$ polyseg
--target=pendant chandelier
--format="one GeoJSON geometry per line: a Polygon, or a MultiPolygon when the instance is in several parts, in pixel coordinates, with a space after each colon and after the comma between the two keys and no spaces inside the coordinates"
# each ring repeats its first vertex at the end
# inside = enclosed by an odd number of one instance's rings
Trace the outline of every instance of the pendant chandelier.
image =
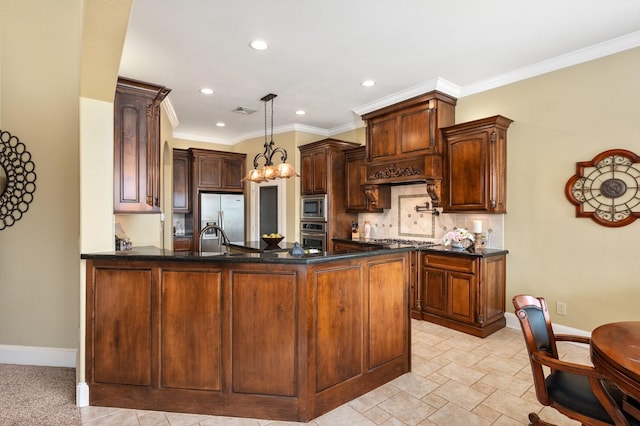
{"type": "Polygon", "coordinates": [[[280,147],[274,149],[273,132],[273,99],[278,96],[275,94],[269,94],[260,99],[266,104],[264,109],[265,119],[265,129],[264,152],[256,155],[253,162],[253,169],[241,180],[258,183],[279,178],[289,178],[295,176],[299,176],[292,165],[286,163],[287,157],[287,153],[285,149],[280,147]],[[267,103],[271,101],[271,126],[270,141],[267,137],[267,103]],[[280,154],[280,164],[274,165],[273,158],[276,153],[280,154]],[[258,169],[258,160],[264,158],[265,163],[262,168],[258,169]]]}

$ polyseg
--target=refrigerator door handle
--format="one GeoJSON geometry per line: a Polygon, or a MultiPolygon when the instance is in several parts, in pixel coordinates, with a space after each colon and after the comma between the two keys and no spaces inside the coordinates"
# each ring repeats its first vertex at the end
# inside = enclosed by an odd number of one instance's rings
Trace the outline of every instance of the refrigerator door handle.
{"type": "Polygon", "coordinates": [[[219,225],[224,231],[225,226],[224,223],[224,211],[220,210],[218,215],[219,217],[219,225]]]}

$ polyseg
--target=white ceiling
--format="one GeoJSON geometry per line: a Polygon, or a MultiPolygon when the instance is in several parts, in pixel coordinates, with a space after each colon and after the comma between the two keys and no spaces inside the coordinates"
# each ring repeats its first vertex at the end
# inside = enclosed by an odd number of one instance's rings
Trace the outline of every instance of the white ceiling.
{"type": "Polygon", "coordinates": [[[169,98],[177,117],[174,137],[228,144],[264,134],[264,105],[259,99],[270,92],[279,95],[274,101],[274,121],[275,133],[295,128],[327,136],[359,126],[361,114],[435,88],[460,97],[640,45],[640,1],[632,0],[386,0],[135,0],[122,56],[120,75],[172,88],[169,98]],[[256,37],[268,41],[270,48],[265,51],[253,51],[247,44],[256,37]],[[239,106],[258,110],[253,115],[242,115],[231,111],[239,106]],[[216,92],[210,96],[201,95],[198,90],[206,85],[216,92]],[[368,88],[359,86],[364,79],[374,79],[378,84],[368,88]],[[303,117],[294,114],[299,108],[307,112],[303,117]],[[215,127],[218,121],[226,122],[226,127],[215,127]]]}

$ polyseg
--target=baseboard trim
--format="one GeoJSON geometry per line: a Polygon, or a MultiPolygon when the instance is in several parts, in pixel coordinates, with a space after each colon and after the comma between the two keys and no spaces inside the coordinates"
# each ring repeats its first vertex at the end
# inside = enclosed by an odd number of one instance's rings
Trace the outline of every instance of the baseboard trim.
{"type": "Polygon", "coordinates": [[[79,407],[85,407],[89,406],[89,388],[87,382],[79,382],[76,387],[76,405],[79,407]]]}
{"type": "Polygon", "coordinates": [[[0,363],[8,364],[29,365],[60,367],[76,368],[77,358],[77,349],[54,348],[42,347],[17,346],[11,345],[0,345],[0,363]]]}

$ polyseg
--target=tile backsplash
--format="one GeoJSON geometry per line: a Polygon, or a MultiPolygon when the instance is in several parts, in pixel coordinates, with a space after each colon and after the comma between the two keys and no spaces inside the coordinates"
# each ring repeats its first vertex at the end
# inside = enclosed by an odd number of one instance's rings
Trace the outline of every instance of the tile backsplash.
{"type": "Polygon", "coordinates": [[[456,228],[464,228],[472,232],[473,221],[479,219],[482,223],[482,229],[486,239],[486,248],[503,248],[504,215],[496,214],[479,214],[467,213],[446,214],[441,213],[437,216],[428,211],[424,212],[416,211],[416,206],[424,207],[427,201],[431,206],[431,201],[426,191],[426,184],[409,185],[393,186],[391,190],[391,208],[386,210],[382,213],[362,213],[358,215],[358,221],[362,230],[366,220],[371,223],[371,238],[395,238],[434,241],[440,242],[444,234],[456,228]]]}

